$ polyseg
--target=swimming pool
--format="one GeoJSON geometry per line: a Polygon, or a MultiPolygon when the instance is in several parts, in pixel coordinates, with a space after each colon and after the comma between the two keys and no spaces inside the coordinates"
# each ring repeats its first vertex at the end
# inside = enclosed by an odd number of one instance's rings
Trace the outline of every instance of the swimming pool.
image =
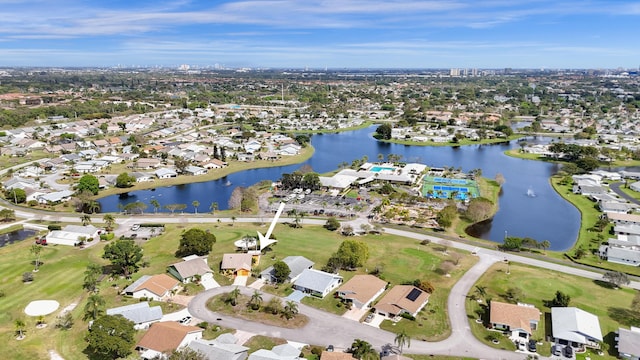
{"type": "Polygon", "coordinates": [[[395,168],[391,167],[387,167],[376,166],[369,168],[369,171],[373,172],[388,171],[395,171],[395,168]]]}

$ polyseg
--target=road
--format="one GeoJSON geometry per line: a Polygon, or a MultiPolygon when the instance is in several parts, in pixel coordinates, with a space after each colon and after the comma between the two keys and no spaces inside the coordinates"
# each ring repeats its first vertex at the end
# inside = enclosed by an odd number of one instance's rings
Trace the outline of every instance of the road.
{"type": "Polygon", "coordinates": [[[609,185],[610,189],[623,198],[634,204],[640,205],[640,201],[637,199],[622,191],[620,187],[625,184],[622,182],[618,182],[616,183],[612,183],[609,185]]]}

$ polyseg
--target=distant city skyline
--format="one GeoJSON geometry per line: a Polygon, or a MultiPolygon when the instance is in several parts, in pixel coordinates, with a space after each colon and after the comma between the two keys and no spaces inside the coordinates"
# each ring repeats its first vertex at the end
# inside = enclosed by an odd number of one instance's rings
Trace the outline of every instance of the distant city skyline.
{"type": "Polygon", "coordinates": [[[0,66],[177,66],[184,64],[199,66],[298,68],[537,68],[639,68],[640,50],[636,40],[640,27],[640,2],[617,0],[568,1],[530,0],[509,1],[505,0],[480,1],[466,0],[420,1],[390,0],[262,0],[228,1],[149,0],[96,2],[75,0],[43,1],[0,0],[0,66]]]}

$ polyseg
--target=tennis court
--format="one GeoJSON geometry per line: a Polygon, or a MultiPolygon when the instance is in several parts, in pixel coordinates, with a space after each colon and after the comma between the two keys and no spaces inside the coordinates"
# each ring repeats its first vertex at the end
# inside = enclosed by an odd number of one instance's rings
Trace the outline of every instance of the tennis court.
{"type": "Polygon", "coordinates": [[[476,182],[472,180],[462,179],[453,179],[438,177],[425,177],[422,190],[423,196],[430,198],[448,199],[453,198],[459,200],[466,200],[470,198],[475,198],[480,196],[479,188],[476,182]]]}

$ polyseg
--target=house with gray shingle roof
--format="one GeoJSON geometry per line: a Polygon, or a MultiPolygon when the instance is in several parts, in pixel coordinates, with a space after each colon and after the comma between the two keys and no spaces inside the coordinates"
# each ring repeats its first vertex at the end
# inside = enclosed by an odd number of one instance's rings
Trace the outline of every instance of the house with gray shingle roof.
{"type": "Polygon", "coordinates": [[[636,360],[640,359],[640,328],[633,327],[629,330],[623,328],[619,328],[618,332],[617,341],[617,346],[619,358],[636,360]]]}
{"type": "Polygon", "coordinates": [[[187,346],[191,349],[204,355],[205,358],[209,360],[243,360],[247,358],[249,348],[236,344],[237,340],[233,342],[229,342],[224,339],[223,335],[231,335],[229,334],[223,334],[214,340],[209,340],[199,339],[191,341],[187,346]]]}
{"type": "Polygon", "coordinates": [[[208,273],[213,273],[212,269],[208,265],[206,256],[202,257],[196,257],[190,258],[185,258],[184,261],[170,265],[168,269],[169,274],[173,276],[183,283],[187,283],[191,282],[196,275],[202,276],[208,273]]]}

